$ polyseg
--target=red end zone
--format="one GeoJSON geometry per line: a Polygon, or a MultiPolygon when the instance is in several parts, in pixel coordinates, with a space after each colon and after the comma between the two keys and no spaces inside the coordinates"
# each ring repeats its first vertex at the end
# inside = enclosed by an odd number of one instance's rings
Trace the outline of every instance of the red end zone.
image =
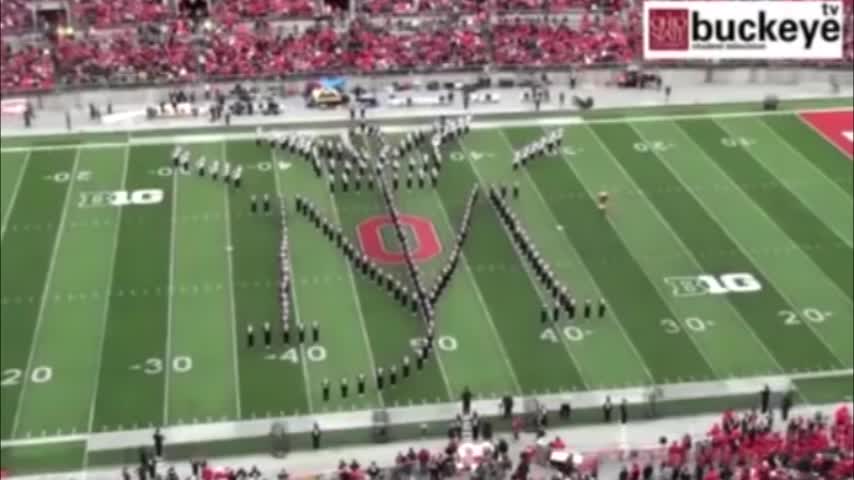
{"type": "Polygon", "coordinates": [[[806,123],[810,125],[827,140],[832,143],[850,158],[854,155],[854,111],[848,110],[842,110],[838,111],[814,112],[801,113],[800,116],[806,123]]]}

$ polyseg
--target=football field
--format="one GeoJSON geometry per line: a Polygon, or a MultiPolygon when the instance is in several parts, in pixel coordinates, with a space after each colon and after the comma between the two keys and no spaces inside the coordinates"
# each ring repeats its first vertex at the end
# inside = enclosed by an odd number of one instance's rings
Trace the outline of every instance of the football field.
{"type": "MultiPolygon", "coordinates": [[[[511,153],[555,127],[479,128],[444,147],[445,159],[437,188],[403,188],[394,195],[399,210],[429,227],[407,229],[417,243],[439,243],[419,265],[424,282],[430,286],[448,260],[471,187],[519,183],[520,197],[507,201],[558,278],[579,301],[608,299],[608,314],[541,324],[540,306],[553,302],[519,252],[485,194],[475,205],[462,259],[437,307],[436,353],[418,375],[391,388],[323,399],[321,381],[347,379],[398,364],[423,342],[424,325],[345,258],[320,230],[294,209],[295,194],[308,198],[358,246],[376,232],[383,250],[396,251],[389,227],[365,228],[372,219],[382,225],[388,213],[377,190],[331,191],[303,159],[244,138],[218,134],[129,138],[117,142],[2,144],[0,203],[2,226],[2,375],[0,435],[4,441],[86,433],[434,403],[457,399],[465,387],[486,398],[797,373],[844,371],[854,367],[852,159],[851,105],[837,111],[596,119],[563,127],[563,149],[512,171],[511,153]],[[249,197],[266,194],[285,197],[294,284],[291,319],[321,328],[319,342],[283,344],[279,329],[279,211],[251,214],[249,197]],[[198,157],[243,165],[243,188],[235,190],[194,174],[175,174],[169,156],[178,143],[198,157]],[[260,332],[265,321],[273,325],[273,348],[245,345],[248,325],[260,332]],[[596,195],[605,190],[611,198],[605,215],[596,208],[596,195]]],[[[409,277],[403,264],[383,264],[385,270],[405,283],[409,277]]],[[[402,133],[387,134],[396,143],[402,133]]]]}

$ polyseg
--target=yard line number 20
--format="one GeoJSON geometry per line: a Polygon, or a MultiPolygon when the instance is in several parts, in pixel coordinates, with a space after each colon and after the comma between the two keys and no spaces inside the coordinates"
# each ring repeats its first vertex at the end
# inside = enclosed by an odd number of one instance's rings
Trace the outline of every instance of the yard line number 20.
{"type": "Polygon", "coordinates": [[[46,366],[39,366],[32,369],[27,379],[24,370],[16,368],[3,369],[0,381],[0,386],[7,387],[18,386],[24,381],[29,381],[36,384],[42,384],[50,382],[53,377],[53,371],[52,367],[46,366]]]}

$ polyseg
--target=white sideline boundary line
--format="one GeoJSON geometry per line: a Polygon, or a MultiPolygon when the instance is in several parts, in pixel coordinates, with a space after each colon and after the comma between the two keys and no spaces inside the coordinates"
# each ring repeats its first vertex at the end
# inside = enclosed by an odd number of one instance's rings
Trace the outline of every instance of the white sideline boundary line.
{"type": "MultiPolygon", "coordinates": [[[[285,422],[288,433],[304,433],[310,431],[316,421],[323,431],[338,431],[372,426],[374,409],[314,415],[275,417],[239,421],[202,423],[191,425],[171,426],[162,429],[172,443],[176,444],[257,437],[268,435],[273,422],[285,422]]],[[[759,376],[701,382],[689,382],[661,385],[662,395],[657,401],[699,399],[714,396],[758,394],[761,387],[766,384],[777,393],[792,388],[793,381],[849,376],[854,375],[854,369],[846,369],[796,373],[787,375],[759,376]]],[[[0,448],[35,446],[85,440],[88,452],[137,447],[150,442],[151,428],[84,434],[47,436],[37,438],[0,441],[0,448]]],[[[626,398],[629,403],[635,404],[648,402],[650,387],[633,387],[627,388],[521,396],[514,397],[514,404],[525,406],[530,399],[535,399],[552,411],[559,409],[560,405],[570,399],[574,408],[599,408],[607,396],[614,398],[626,398]]],[[[450,420],[459,413],[459,401],[427,405],[387,408],[391,424],[415,423],[450,420]]],[[[473,409],[482,412],[493,412],[500,399],[495,397],[473,401],[473,409]]]]}
{"type": "MultiPolygon", "coordinates": [[[[505,120],[474,120],[470,126],[474,129],[489,129],[510,127],[587,125],[622,123],[631,123],[688,120],[693,119],[718,119],[771,116],[842,111],[851,110],[848,106],[767,111],[739,111],[733,112],[615,117],[586,120],[577,115],[568,115],[564,117],[539,118],[533,117],[505,120]]],[[[12,147],[1,147],[0,152],[52,151],[72,148],[87,149],[112,148],[123,147],[127,145],[149,145],[211,143],[236,140],[255,140],[255,131],[244,132],[218,133],[214,134],[208,133],[136,137],[131,137],[125,142],[86,143],[12,147]]],[[[432,122],[432,117],[425,117],[423,122],[406,125],[381,125],[382,129],[389,133],[407,132],[428,125],[432,122]]],[[[313,135],[327,134],[331,131],[340,131],[344,127],[339,124],[334,126],[303,129],[288,128],[289,132],[313,135]]]]}

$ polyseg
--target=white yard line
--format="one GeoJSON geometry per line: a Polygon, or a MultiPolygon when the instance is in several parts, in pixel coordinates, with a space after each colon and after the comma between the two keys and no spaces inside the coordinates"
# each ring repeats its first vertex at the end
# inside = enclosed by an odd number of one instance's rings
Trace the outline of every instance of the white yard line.
{"type": "MultiPolygon", "coordinates": [[[[498,219],[501,229],[505,232],[507,239],[517,256],[522,268],[526,273],[533,289],[540,301],[544,303],[547,298],[539,285],[537,280],[533,275],[522,253],[514,241],[510,232],[505,224],[498,219]]],[[[558,335],[561,339],[561,343],[569,357],[575,366],[579,374],[580,379],[584,385],[585,390],[590,390],[590,384],[585,376],[582,364],[575,356],[563,335],[558,335]]],[[[488,189],[488,184],[481,175],[474,162],[469,162],[470,167],[482,186],[488,189]]],[[[463,142],[458,142],[461,147],[464,151],[469,152],[463,142]]],[[[489,208],[494,208],[491,204],[489,208]]]]}
{"type": "MultiPolygon", "coordinates": [[[[656,383],[655,378],[636,346],[625,330],[618,314],[611,308],[613,318],[612,320],[631,349],[635,357],[643,367],[645,373],[651,385],[656,383]]],[[[560,224],[551,207],[547,202],[535,181],[526,168],[523,168],[524,173],[539,200],[545,210],[551,218],[555,225],[560,224]]],[[[587,275],[600,297],[605,298],[604,291],[596,280],[588,266],[581,255],[576,252],[576,255],[583,265],[587,275]]],[[[502,129],[499,133],[508,145],[512,152],[513,146],[502,129]]],[[[561,150],[560,155],[566,163],[569,161],[561,150]]],[[[571,244],[571,242],[566,234],[562,233],[567,242],[571,244]]],[[[571,245],[571,248],[576,248],[571,245]]]]}
{"type": "Polygon", "coordinates": [[[26,155],[22,163],[18,177],[14,186],[12,194],[9,200],[8,208],[2,220],[2,225],[0,225],[0,242],[5,234],[8,224],[8,222],[11,217],[11,213],[14,207],[21,185],[27,169],[32,152],[31,150],[27,150],[26,155]]]}
{"type": "MultiPolygon", "coordinates": [[[[228,273],[226,281],[228,290],[229,315],[232,329],[233,380],[235,384],[235,395],[236,419],[242,419],[241,389],[237,343],[238,343],[237,328],[237,317],[235,307],[233,276],[234,275],[232,245],[230,210],[230,195],[229,190],[227,187],[224,191],[224,219],[225,229],[227,269],[228,273]]],[[[227,153],[225,140],[221,142],[222,155],[221,162],[227,162],[227,153]]]]}
{"type": "MultiPolygon", "coordinates": [[[[508,355],[503,342],[498,332],[490,311],[484,298],[481,289],[474,276],[471,270],[465,253],[460,250],[460,257],[462,261],[462,266],[469,281],[474,287],[474,291],[482,309],[486,315],[491,332],[507,367],[517,394],[522,396],[523,392],[517,375],[508,355]]],[[[436,189],[432,187],[432,192],[439,206],[445,221],[452,235],[456,233],[453,226],[449,215],[436,189]]],[[[482,197],[479,201],[485,201],[482,197]]]]}
{"type": "MultiPolygon", "coordinates": [[[[117,255],[120,238],[122,214],[125,207],[119,207],[115,217],[116,224],[113,249],[108,277],[106,285],[104,300],[104,310],[102,318],[102,323],[100,331],[100,337],[95,366],[95,376],[88,417],[87,432],[94,433],[94,421],[101,375],[102,362],[109,317],[109,313],[114,274],[116,267],[117,255]]],[[[122,172],[121,189],[124,190],[127,182],[127,177],[129,166],[129,156],[130,148],[128,145],[125,149],[124,164],[122,172]]],[[[83,461],[83,471],[87,469],[89,458],[88,452],[85,453],[83,461]]]]}
{"type": "MultiPolygon", "coordinates": [[[[686,245],[681,237],[659,211],[643,189],[636,183],[634,179],[624,168],[610,150],[605,150],[612,159],[614,163],[633,187],[646,202],[655,215],[671,234],[676,241],[682,248],[686,252],[686,256],[697,270],[698,272],[704,270],[701,265],[699,260],[693,250],[686,245]]],[[[757,344],[761,346],[764,351],[777,367],[779,372],[785,372],[785,370],[773,354],[759,337],[751,325],[743,318],[741,314],[729,300],[724,302],[726,307],[751,335],[757,344]]],[[[632,126],[632,130],[642,139],[647,141],[651,140],[644,136],[642,132],[632,126]]],[[[590,131],[590,134],[596,137],[602,148],[607,148],[595,132],[590,131]]],[[[659,163],[665,164],[667,162],[654,152],[649,152],[655,156],[659,163]]],[[[691,329],[683,329],[689,335],[693,335],[691,329]]]]}
{"type": "Polygon", "coordinates": [[[164,378],[164,399],[162,424],[165,426],[169,424],[170,386],[172,367],[172,327],[174,311],[174,298],[177,292],[175,282],[175,267],[176,233],[177,227],[176,222],[179,179],[182,171],[181,167],[173,167],[173,179],[170,236],[169,275],[169,287],[168,292],[166,344],[163,364],[164,378]]]}
{"type": "MultiPolygon", "coordinates": [[[[310,413],[316,412],[313,405],[312,388],[313,384],[310,379],[310,375],[308,367],[308,360],[305,347],[301,342],[300,347],[300,360],[302,367],[308,408],[310,413]]],[[[284,198],[280,183],[278,167],[276,167],[277,163],[276,148],[270,148],[271,156],[271,160],[273,167],[271,170],[273,174],[276,191],[279,198],[284,198]]],[[[310,326],[300,320],[300,312],[298,299],[296,282],[294,282],[291,289],[291,295],[293,302],[293,310],[297,323],[309,328],[310,326]]],[[[288,259],[292,278],[296,278],[296,274],[289,256],[288,259]]],[[[275,258],[275,253],[271,251],[271,258],[275,258]]],[[[275,207],[280,206],[277,203],[275,207]]]]}
{"type": "Polygon", "coordinates": [[[43,323],[44,312],[49,296],[49,291],[53,278],[55,267],[68,213],[71,207],[71,194],[76,182],[75,182],[81,150],[77,149],[68,181],[67,188],[58,226],[56,232],[53,246],[36,320],[36,324],[32,335],[27,363],[22,378],[22,386],[19,396],[10,437],[14,438],[19,427],[21,413],[25,404],[27,387],[30,382],[39,336],[43,323]]]}
{"type": "MultiPolygon", "coordinates": [[[[689,192],[708,214],[712,218],[718,223],[738,248],[754,265],[758,269],[764,271],[765,269],[760,267],[761,263],[757,262],[753,255],[745,248],[738,239],[721,220],[701,199],[694,191],[689,184],[685,182],[675,170],[668,166],[668,168],[679,181],[685,189],[689,192]]],[[[719,171],[723,178],[743,194],[745,198],[750,199],[749,195],[713,160],[705,152],[693,139],[688,133],[683,131],[681,126],[677,124],[677,128],[688,141],[692,143],[711,166],[713,168],[719,171]]],[[[828,350],[835,359],[839,361],[842,366],[846,365],[846,361],[838,355],[835,351],[819,333],[810,322],[803,322],[817,338],[828,350]]],[[[766,211],[751,201],[744,204],[752,204],[754,209],[776,228],[780,228],[768,215],[766,211]]],[[[783,290],[775,286],[780,295],[787,303],[791,307],[798,304],[790,299],[783,290]]],[[[801,249],[800,251],[809,261],[813,260],[801,249]]],[[[766,275],[768,282],[775,284],[769,275],[766,275]]],[[[662,162],[666,167],[668,162],[662,162]]]]}

